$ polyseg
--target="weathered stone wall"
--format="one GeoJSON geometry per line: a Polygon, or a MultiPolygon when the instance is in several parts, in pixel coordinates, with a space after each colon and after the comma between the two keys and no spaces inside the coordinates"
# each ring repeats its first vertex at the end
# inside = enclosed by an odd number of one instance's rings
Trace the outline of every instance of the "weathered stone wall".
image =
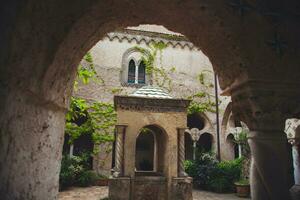
{"type": "MultiPolygon", "coordinates": [[[[149,45],[144,41],[149,40],[158,40],[161,38],[160,33],[155,33],[151,32],[151,37],[144,35],[145,31],[135,32],[137,35],[121,33],[124,35],[119,36],[118,33],[113,33],[114,37],[107,35],[94,46],[90,51],[93,58],[95,68],[99,77],[103,82],[99,83],[92,82],[87,85],[80,84],[77,91],[73,95],[93,101],[99,101],[113,103],[113,95],[127,95],[136,90],[139,85],[131,86],[123,86],[122,70],[128,66],[128,62],[124,62],[124,55],[129,50],[137,46],[144,48],[149,50],[149,45]]],[[[178,34],[168,31],[169,34],[164,36],[171,38],[165,42],[169,45],[158,54],[155,62],[156,66],[165,68],[171,81],[171,87],[165,86],[170,90],[170,95],[176,98],[187,98],[200,92],[206,92],[212,96],[210,100],[215,101],[214,97],[215,93],[214,85],[213,68],[207,56],[200,50],[184,38],[183,43],[188,43],[192,48],[185,46],[175,45],[169,43],[178,41],[172,39],[171,34],[178,34]],[[199,75],[203,72],[205,85],[201,84],[199,80],[199,75]]],[[[202,133],[207,132],[212,135],[212,150],[216,153],[217,147],[216,118],[216,114],[211,112],[207,112],[202,114],[205,126],[202,133]]],[[[94,167],[100,173],[109,175],[109,169],[111,165],[111,153],[107,153],[110,155],[103,155],[99,154],[99,157],[94,159],[95,162],[94,167]]],[[[221,102],[219,112],[219,123],[223,122],[223,112],[231,98],[220,96],[219,98],[221,102]]],[[[221,135],[221,153],[230,154],[232,150],[231,146],[223,145],[223,135],[221,135]]],[[[143,28],[146,32],[156,30],[159,26],[148,26],[143,28]]],[[[134,55],[139,59],[142,55],[134,55]]],[[[229,157],[220,156],[225,159],[229,157]]],[[[136,29],[137,27],[131,28],[136,29]]]]}
{"type": "MultiPolygon", "coordinates": [[[[61,112],[53,107],[66,108],[71,93],[76,67],[85,53],[89,49],[107,33],[119,28],[137,25],[141,23],[162,24],[174,31],[183,33],[209,57],[219,77],[221,88],[232,88],[226,92],[233,96],[234,112],[244,119],[251,130],[265,130],[261,126],[280,127],[285,118],[300,117],[299,100],[299,52],[300,36],[299,15],[299,0],[279,0],[249,1],[244,3],[251,8],[245,10],[245,6],[219,0],[203,1],[196,0],[186,1],[163,0],[117,1],[76,1],[56,0],[30,0],[24,1],[12,0],[4,2],[0,8],[0,39],[1,43],[0,60],[0,111],[0,131],[0,158],[1,162],[0,179],[0,196],[4,199],[25,199],[19,197],[22,195],[31,199],[56,199],[58,194],[57,185],[60,157],[55,155],[59,152],[63,141],[64,125],[61,112]],[[54,129],[47,129],[36,135],[23,139],[22,134],[31,135],[36,130],[43,130],[43,123],[37,123],[37,119],[43,119],[51,124],[60,124],[54,129]],[[36,149],[39,143],[37,139],[48,135],[53,136],[57,139],[47,140],[51,147],[43,145],[36,149]],[[33,148],[25,149],[26,155],[18,149],[21,144],[15,144],[13,140],[22,141],[22,145],[33,148]],[[25,166],[33,171],[39,169],[40,173],[19,172],[25,166]],[[21,112],[18,108],[26,107],[31,102],[33,109],[25,109],[21,112]],[[42,152],[53,155],[44,161],[42,152]],[[38,155],[34,163],[30,159],[30,155],[38,155]],[[26,117],[18,118],[21,113],[26,117]],[[20,99],[30,99],[25,102],[20,99]],[[21,185],[20,180],[24,181],[21,185]]],[[[282,159],[272,160],[272,156],[280,147],[262,143],[267,148],[259,150],[262,154],[261,159],[254,155],[253,172],[258,184],[252,184],[253,199],[257,200],[263,197],[277,199],[288,199],[284,179],[284,167],[276,165],[276,170],[268,165],[261,165],[260,161],[271,164],[284,163],[282,159]],[[258,175],[256,168],[260,171],[258,175]]],[[[283,151],[281,158],[287,157],[283,151]]],[[[261,135],[269,135],[263,131],[261,135]]]]}

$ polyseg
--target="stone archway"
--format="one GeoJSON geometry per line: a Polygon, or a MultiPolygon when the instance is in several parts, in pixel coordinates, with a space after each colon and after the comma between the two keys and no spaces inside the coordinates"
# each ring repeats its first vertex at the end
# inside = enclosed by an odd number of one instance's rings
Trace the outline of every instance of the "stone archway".
{"type": "MultiPolygon", "coordinates": [[[[297,1],[267,1],[247,4],[251,9],[247,9],[242,5],[220,1],[200,2],[196,0],[181,2],[171,0],[133,1],[80,1],[74,2],[54,0],[39,1],[35,0],[19,1],[13,0],[1,5],[1,32],[0,41],[3,41],[0,53],[0,91],[2,96],[0,104],[0,138],[0,178],[3,182],[0,186],[0,196],[6,199],[55,199],[58,191],[58,177],[63,140],[64,118],[75,75],[76,66],[86,51],[90,48],[106,33],[115,29],[146,23],[161,24],[174,31],[184,34],[209,57],[219,77],[221,87],[233,97],[233,111],[255,131],[254,136],[266,130],[277,130],[278,141],[282,141],[282,122],[286,117],[300,114],[298,106],[299,98],[299,70],[299,29],[297,1]],[[274,16],[265,14],[281,9],[290,14],[274,21],[274,16]],[[284,26],[275,26],[277,21],[283,22],[284,26]],[[136,10],[142,10],[137,15],[136,10]]],[[[285,188],[285,168],[284,164],[271,171],[258,159],[254,159],[253,174],[259,188],[253,192],[253,199],[260,199],[259,194],[266,199],[285,199],[287,195],[285,188]],[[267,177],[277,177],[271,180],[267,177]]],[[[255,150],[253,158],[265,157],[272,163],[285,163],[285,151],[272,143],[261,146],[252,141],[250,145],[255,150]],[[271,158],[267,156],[273,151],[278,152],[271,158]]]]}

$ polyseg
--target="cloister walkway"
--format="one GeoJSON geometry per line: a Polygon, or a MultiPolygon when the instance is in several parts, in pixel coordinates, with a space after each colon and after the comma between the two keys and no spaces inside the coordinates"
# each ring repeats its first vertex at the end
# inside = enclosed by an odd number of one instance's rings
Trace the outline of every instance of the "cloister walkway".
{"type": "MultiPolygon", "coordinates": [[[[83,188],[72,188],[68,190],[59,193],[59,200],[97,200],[106,199],[104,198],[108,196],[108,187],[104,187],[94,186],[93,187],[83,188]]],[[[194,200],[244,200],[242,199],[247,200],[247,198],[240,198],[236,196],[233,194],[219,194],[203,191],[194,190],[193,193],[194,200]]]]}

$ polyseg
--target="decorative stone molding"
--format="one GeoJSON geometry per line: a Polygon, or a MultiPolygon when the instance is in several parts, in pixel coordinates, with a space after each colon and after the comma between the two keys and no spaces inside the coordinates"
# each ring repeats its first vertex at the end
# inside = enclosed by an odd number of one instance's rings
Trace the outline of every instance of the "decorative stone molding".
{"type": "Polygon", "coordinates": [[[274,82],[260,81],[251,80],[236,85],[229,90],[232,97],[234,115],[240,120],[246,123],[249,128],[248,142],[251,150],[252,159],[251,168],[251,190],[253,199],[275,199],[273,200],[289,199],[287,169],[287,156],[288,154],[286,146],[287,138],[284,132],[285,124],[285,119],[294,116],[298,113],[300,98],[300,92],[297,86],[292,84],[286,85],[280,85],[274,82]],[[276,163],[276,168],[271,166],[276,163]]]}
{"type": "Polygon", "coordinates": [[[162,42],[165,44],[174,48],[179,47],[183,49],[187,48],[191,50],[196,49],[198,48],[192,44],[185,36],[179,35],[170,34],[153,32],[149,31],[134,30],[128,29],[123,29],[125,30],[121,30],[114,32],[109,33],[103,38],[107,38],[111,41],[117,40],[120,42],[126,41],[130,43],[134,41],[138,44],[140,44],[143,42],[148,45],[154,42],[162,42]]]}
{"type": "Polygon", "coordinates": [[[190,100],[178,99],[172,99],[146,98],[127,96],[114,96],[114,101],[115,107],[116,109],[131,110],[145,111],[158,112],[186,112],[188,106],[190,102],[190,100]]]}
{"type": "Polygon", "coordinates": [[[287,119],[286,122],[285,127],[285,131],[287,135],[288,138],[294,140],[297,138],[300,139],[300,135],[296,135],[296,130],[299,125],[300,127],[300,120],[295,118],[291,118],[293,119],[287,119]]]}
{"type": "Polygon", "coordinates": [[[283,130],[285,125],[285,119],[291,117],[296,116],[299,112],[300,92],[298,86],[292,84],[285,87],[276,83],[263,81],[257,81],[254,80],[245,82],[230,89],[230,93],[232,97],[233,107],[233,112],[236,117],[240,120],[246,123],[249,128],[253,130],[255,129],[262,130],[283,130]]]}

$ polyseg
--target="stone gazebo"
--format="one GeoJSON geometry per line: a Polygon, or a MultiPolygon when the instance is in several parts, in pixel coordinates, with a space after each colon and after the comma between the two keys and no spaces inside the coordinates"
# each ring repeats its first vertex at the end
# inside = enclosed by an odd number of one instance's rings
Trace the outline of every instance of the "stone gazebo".
{"type": "Polygon", "coordinates": [[[186,129],[187,117],[187,108],[190,102],[189,100],[179,99],[174,99],[167,93],[158,87],[148,86],[144,86],[128,96],[115,96],[114,101],[117,114],[115,157],[115,164],[113,176],[110,181],[109,188],[109,198],[115,200],[146,200],[169,200],[173,199],[180,200],[192,200],[192,180],[184,171],[184,133],[186,129]]]}

